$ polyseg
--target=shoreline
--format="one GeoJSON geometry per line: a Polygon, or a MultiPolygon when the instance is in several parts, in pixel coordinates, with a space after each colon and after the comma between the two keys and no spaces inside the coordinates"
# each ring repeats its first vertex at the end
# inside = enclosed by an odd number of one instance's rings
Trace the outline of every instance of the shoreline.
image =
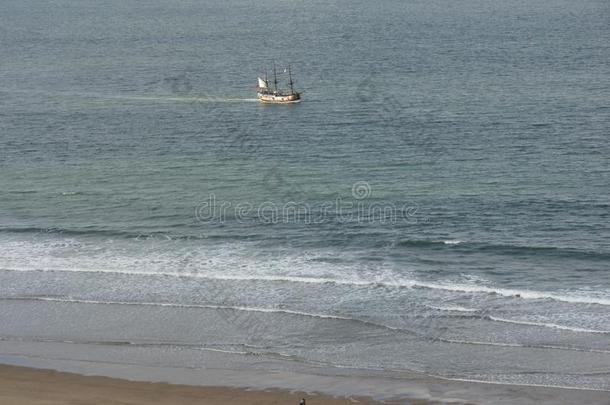
{"type": "MultiPolygon", "coordinates": [[[[256,404],[265,403],[298,405],[301,398],[306,398],[308,403],[320,405],[350,405],[356,402],[363,405],[375,405],[381,403],[370,398],[361,397],[349,398],[334,397],[322,394],[272,389],[255,390],[250,388],[213,387],[152,382],[134,381],[109,377],[84,375],[53,370],[0,364],[0,403],[8,403],[18,405],[52,405],[84,403],[93,405],[120,404],[147,405],[180,403],[184,405],[197,404],[227,405],[234,404],[256,404]]],[[[412,404],[429,404],[424,401],[416,401],[412,404]]]]}
{"type": "Polygon", "coordinates": [[[238,404],[298,404],[301,398],[307,398],[307,405],[349,405],[355,403],[364,405],[397,404],[425,405],[430,404],[541,404],[603,404],[609,392],[555,387],[522,386],[436,379],[421,375],[405,375],[401,379],[376,376],[341,376],[304,374],[285,372],[259,373],[253,374],[243,370],[191,370],[96,363],[92,364],[44,360],[3,354],[0,358],[0,402],[18,405],[103,404],[201,404],[227,405],[238,404]]]}

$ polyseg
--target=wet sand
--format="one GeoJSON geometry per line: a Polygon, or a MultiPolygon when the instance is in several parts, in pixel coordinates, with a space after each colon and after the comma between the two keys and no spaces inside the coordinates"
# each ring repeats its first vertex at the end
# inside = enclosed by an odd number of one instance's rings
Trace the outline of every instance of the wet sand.
{"type": "MultiPolygon", "coordinates": [[[[84,375],[68,372],[11,365],[0,365],[0,404],[21,405],[156,405],[181,405],[201,404],[208,405],[298,405],[301,398],[306,398],[308,405],[397,405],[456,404],[465,405],[478,404],[519,405],[542,404],[563,405],[608,404],[608,392],[539,387],[516,386],[435,380],[427,378],[406,380],[401,383],[405,390],[402,395],[385,397],[383,401],[364,396],[368,392],[373,392],[372,387],[383,388],[383,380],[360,380],[360,395],[345,397],[284,389],[267,389],[264,385],[250,384],[251,388],[241,388],[218,386],[187,385],[174,383],[134,381],[130,378],[141,379],[136,372],[120,376],[130,380],[94,375],[84,375]]],[[[328,377],[317,376],[328,382],[327,388],[341,383],[328,377]]],[[[235,378],[244,378],[239,372],[233,372],[235,378]]],[[[311,386],[316,386],[316,381],[310,380],[311,386]]]]}
{"type": "MultiPolygon", "coordinates": [[[[306,398],[308,405],[352,405],[356,403],[363,405],[374,405],[380,403],[368,398],[336,398],[328,396],[276,390],[264,390],[260,391],[234,388],[193,386],[158,383],[137,382],[105,377],[85,376],[69,373],[15,366],[0,365],[0,404],[23,405],[124,405],[189,404],[222,405],[245,404],[260,405],[267,404],[298,405],[301,398],[306,398]]],[[[430,402],[408,401],[412,404],[426,404],[430,402]]]]}

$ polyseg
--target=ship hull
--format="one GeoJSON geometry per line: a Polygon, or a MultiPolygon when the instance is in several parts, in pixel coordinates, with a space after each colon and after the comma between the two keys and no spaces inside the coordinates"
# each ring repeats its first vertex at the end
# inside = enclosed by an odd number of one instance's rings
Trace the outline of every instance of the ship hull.
{"type": "Polygon", "coordinates": [[[268,94],[259,92],[258,97],[259,101],[263,103],[278,104],[290,104],[297,103],[301,101],[299,93],[289,94],[268,94]]]}

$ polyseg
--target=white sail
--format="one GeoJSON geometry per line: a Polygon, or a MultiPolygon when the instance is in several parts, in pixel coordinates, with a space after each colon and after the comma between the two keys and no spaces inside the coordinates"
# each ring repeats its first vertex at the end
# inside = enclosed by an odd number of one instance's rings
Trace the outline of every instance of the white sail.
{"type": "Polygon", "coordinates": [[[259,76],[258,81],[258,87],[261,88],[267,88],[268,86],[267,87],[267,82],[261,78],[259,76]]]}

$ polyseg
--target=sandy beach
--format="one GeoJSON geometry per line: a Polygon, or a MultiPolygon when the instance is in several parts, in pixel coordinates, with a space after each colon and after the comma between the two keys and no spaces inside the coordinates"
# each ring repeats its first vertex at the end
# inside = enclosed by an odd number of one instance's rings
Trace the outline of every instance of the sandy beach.
{"type": "MultiPolygon", "coordinates": [[[[156,405],[160,404],[249,405],[296,405],[305,397],[307,405],[381,405],[425,405],[444,404],[448,405],[497,404],[536,404],[541,403],[557,405],[588,404],[607,404],[607,392],[534,387],[512,386],[451,381],[436,381],[428,379],[405,380],[402,384],[406,390],[400,395],[383,397],[378,399],[366,396],[366,388],[351,396],[332,395],[302,389],[275,388],[253,385],[249,387],[194,385],[159,382],[147,382],[137,375],[137,381],[123,375],[119,378],[96,375],[85,375],[43,368],[37,368],[9,365],[0,365],[0,404],[21,405],[156,405]]],[[[379,380],[371,379],[367,382],[362,380],[362,386],[384,384],[379,380]]],[[[333,381],[326,377],[327,384],[333,381]]]]}
{"type": "MultiPolygon", "coordinates": [[[[298,404],[301,398],[306,398],[308,405],[346,405],[356,403],[364,405],[371,405],[379,403],[367,398],[335,398],[328,396],[276,390],[261,391],[220,387],[205,387],[159,383],[138,382],[97,376],[84,376],[76,374],[14,366],[0,365],[0,404],[29,405],[77,404],[81,405],[144,404],[150,405],[161,404],[181,404],[186,405],[195,404],[218,405],[247,404],[298,404]]],[[[430,402],[415,401],[410,403],[422,404],[430,402]]]]}

